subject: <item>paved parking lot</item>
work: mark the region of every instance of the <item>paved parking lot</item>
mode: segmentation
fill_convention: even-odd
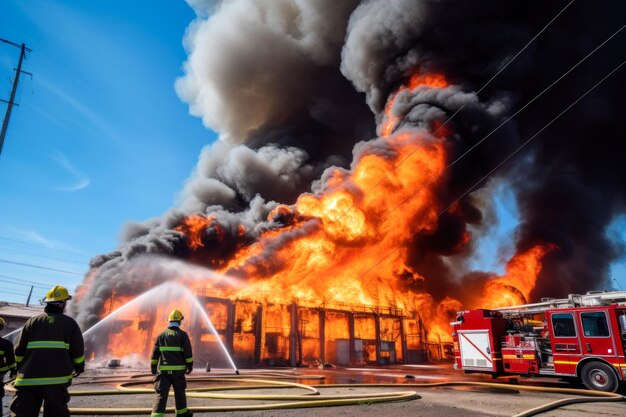
[[[361,404],[355,405],[275,410],[196,412],[197,416],[284,416],[317,417],[325,415],[352,417],[371,417],[392,416],[396,417],[489,416],[511,416],[521,412],[553,401],[577,396],[558,393],[532,392],[473,386],[441,387],[420,387],[415,384],[451,381],[494,382],[484,375],[466,375],[453,370],[447,365],[408,365],[404,366],[382,367],[314,369],[242,370],[239,378],[252,379],[274,379],[278,381],[291,381],[316,386],[322,396],[337,395],[374,394],[384,392],[415,391],[418,397],[404,401],[379,403],[363,400]],[[70,408],[151,408],[153,393],[105,396],[73,396],[70,404]],[[114,389],[119,381],[126,380],[140,370],[125,370],[93,369],[75,380],[72,390],[91,390]],[[626,416],[626,402],[570,405],[542,414],[546,416]],[[189,407],[200,406],[222,407],[295,402],[291,400],[270,401],[259,399],[223,399],[189,398]],[[300,388],[270,388],[264,387],[233,391],[217,391],[224,393],[248,395],[304,395],[306,391]],[[236,386],[238,382],[210,381],[194,381],[195,378],[224,376],[235,377],[232,372],[224,371],[207,373],[194,373],[189,381],[189,388],[213,386]],[[543,378],[519,378],[509,382],[524,385],[539,385],[547,388],[552,387],[575,388],[557,379]],[[12,393],[8,393],[3,410],[5,416],[8,412],[7,404]],[[150,389],[149,375],[142,387]],[[384,384],[389,386],[368,386],[362,384]],[[346,387],[337,387],[333,384],[350,384]],[[507,382],[506,378],[495,382]],[[173,397],[168,405],[173,406]]]

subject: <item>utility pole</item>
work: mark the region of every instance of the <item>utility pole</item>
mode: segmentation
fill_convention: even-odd
[[[21,70],[23,60],[25,56],[26,52],[32,52],[32,50],[26,47],[24,43],[20,45],[17,44],[4,39],[0,39],[1,42],[20,48],[20,55],[17,68],[16,69],[16,75],[14,79],[10,97],[8,101],[0,99],[0,101],[6,102],[8,104],[0,133],[0,156],[2,151],[3,146],[13,105],[15,104],[15,96],[21,73],[24,72],[32,77],[31,73]]]
[[[30,300],[32,295],[33,289],[35,287],[31,286],[28,297],[26,303],[26,307],[28,307],[30,303]]]

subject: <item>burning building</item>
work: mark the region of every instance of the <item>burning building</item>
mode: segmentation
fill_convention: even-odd
[[[118,310],[84,334],[87,344],[87,357],[97,362],[108,359],[113,355],[129,359],[134,362],[146,364],[146,357],[156,336],[165,325],[163,316],[170,307],[184,305],[187,312],[184,326],[189,331],[195,351],[194,360],[198,364],[222,368],[259,365],[304,366],[320,366],[329,362],[338,365],[393,364],[403,362],[418,362],[430,359],[440,359],[451,350],[451,343],[442,342],[440,338],[435,342],[429,342],[427,331],[418,314],[406,314],[399,308],[341,303],[315,305],[294,301],[288,305],[242,299],[221,298],[194,292],[192,303],[177,287],[165,284],[149,291],[150,299],[123,305],[124,315]],[[154,297],[160,300],[158,306],[154,305]],[[107,339],[106,345],[100,342]]]
[[[455,310],[484,306],[492,307],[606,287],[610,263],[624,254],[623,246],[605,233],[613,220],[623,213],[626,172],[621,167],[624,148],[618,111],[624,74],[619,72],[534,141],[524,154],[490,174],[508,155],[623,59],[619,1],[599,5],[533,2],[377,0],[361,1],[230,0],[209,7],[205,2],[189,1],[199,14],[184,37],[189,56],[176,86],[179,96],[189,104],[191,113],[220,134],[219,140],[205,148],[180,197],[179,205],[157,219],[126,225],[120,250],[95,258],[71,308],[83,327],[89,327],[145,291],[170,281],[189,288],[208,312],[219,336],[194,335],[196,346],[218,336],[238,361],[300,363],[316,359],[348,363],[415,361],[428,351],[429,342],[450,340],[448,323]],[[505,274],[471,270],[470,261],[498,217],[491,200],[501,186],[513,191],[521,218],[514,236],[502,243]],[[524,106],[613,33],[612,37],[594,56],[529,107]],[[142,329],[147,340],[155,318],[118,325],[117,335]],[[557,19],[519,56],[514,56],[561,11]],[[112,341],[107,348],[119,354]]]

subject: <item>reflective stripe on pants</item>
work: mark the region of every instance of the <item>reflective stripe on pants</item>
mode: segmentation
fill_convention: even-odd
[[[175,406],[176,410],[183,410],[187,408],[186,393],[185,395],[186,383],[184,372],[177,371],[173,371],[170,373],[160,373],[156,378],[154,387],[156,392],[152,413],[153,416],[161,413],[165,413],[170,387],[174,388]]]

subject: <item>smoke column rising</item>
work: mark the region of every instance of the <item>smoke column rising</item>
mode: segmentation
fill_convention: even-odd
[[[125,226],[119,251],[95,257],[72,310],[84,327],[97,322],[111,293],[132,296],[172,277],[160,267],[144,261],[144,254],[161,254],[213,266],[256,241],[262,233],[289,225],[289,211],[274,210],[282,204],[291,206],[303,192],[324,193],[339,171],[347,173],[367,155],[390,155],[394,153],[378,135],[388,114],[398,120],[396,130],[426,131],[464,107],[449,123],[451,134],[446,146],[454,160],[621,26],[626,6],[621,2],[575,3],[480,95],[475,93],[567,3],[567,2],[390,0],[351,1],[311,0],[232,0],[219,2],[189,1],[199,17],[189,25],[184,42],[189,55],[175,88],[194,116],[201,117],[205,125],[219,133],[219,140],[205,148],[180,195],[180,204],[158,218]],[[493,177],[490,184],[504,182],[514,189],[522,220],[514,240],[519,253],[540,244],[554,244],[558,248],[546,258],[531,299],[608,287],[608,264],[623,255],[624,249],[607,238],[606,228],[614,218],[624,212],[626,172],[621,166],[626,150],[621,126],[624,74],[620,72],[534,141],[531,149]],[[477,246],[467,238],[469,225],[478,230],[491,226],[494,214],[489,208],[489,187],[460,200],[457,208],[441,216],[430,233],[419,233],[406,247],[410,255],[406,266],[415,275],[428,278],[411,285],[440,301],[449,296],[469,302],[471,292],[494,274],[468,271],[464,266]],[[453,167],[435,190],[439,201],[448,205],[509,153],[624,58],[622,33],[550,92]],[[214,220],[203,232],[204,249],[190,251],[185,234],[177,229],[187,217],[199,213]],[[398,90],[415,74],[444,74],[446,87]],[[286,233],[275,245],[294,237]]]

